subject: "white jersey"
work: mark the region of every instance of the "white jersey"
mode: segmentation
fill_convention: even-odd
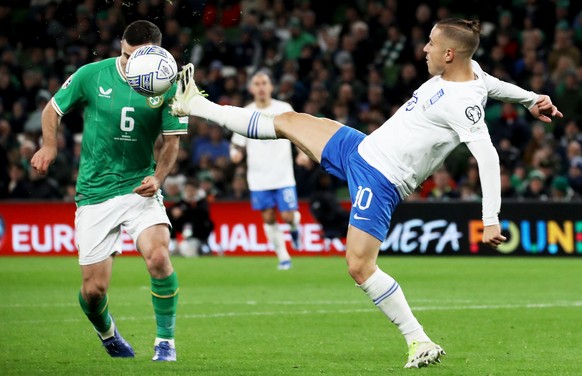
[[[483,72],[477,63],[473,61],[474,81],[456,82],[443,80],[440,75],[433,77],[417,89],[410,100],[399,108],[397,112],[378,129],[364,139],[358,149],[361,156],[396,186],[402,199],[410,194],[441,165],[450,152],[462,142],[476,141],[490,138],[484,119],[484,109],[488,95],[492,98],[521,103],[529,107],[533,106],[538,97],[535,93],[526,91],[511,84],[505,83]]]
[[[268,140],[250,139],[236,133],[234,133],[231,140],[232,144],[246,148],[247,160],[247,180],[250,191],[255,191],[277,189],[296,185],[293,168],[293,160],[291,143],[288,139]],[[255,103],[248,104],[245,108],[275,114],[279,114],[293,110],[290,104],[275,99],[271,99],[271,105],[265,108],[258,109]]]

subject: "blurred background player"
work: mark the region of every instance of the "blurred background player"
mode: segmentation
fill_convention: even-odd
[[[166,214],[160,189],[177,158],[180,135],[187,134],[187,119],[172,117],[169,112],[169,100],[175,92],[175,86],[162,96],[148,99],[130,88],[125,77],[125,67],[132,52],[145,44],[161,45],[162,36],[159,28],[149,21],[139,20],[128,25],[123,34],[121,45],[121,56],[86,65],[78,69],[62,86],[43,110],[42,119],[43,147],[32,157],[31,164],[40,174],[45,174],[57,155],[57,130],[62,116],[77,106],[83,106],[85,111],[81,156],[77,185],[75,224],[82,279],[79,301],[84,312],[93,325],[107,352],[113,357],[134,357],[134,350],[120,334],[109,312],[108,292],[115,254],[121,253],[121,240],[122,226],[133,239],[137,250],[141,253],[151,277],[151,292],[157,327],[153,361],[176,361],[174,336],[178,291],[178,281],[169,257],[170,222]],[[156,161],[154,158],[154,143],[161,133],[163,142]]]
[[[298,208],[296,185],[293,169],[293,159],[291,142],[285,139],[277,140],[265,140],[251,139],[238,134],[234,133],[231,140],[231,150],[230,155],[233,163],[241,163],[246,153],[247,179],[251,197],[251,205],[254,210],[260,210],[264,224],[264,229],[267,239],[273,246],[278,258],[280,270],[286,270],[291,268],[291,259],[286,247],[284,235],[278,226],[276,208],[277,207],[282,220],[289,225],[291,238],[294,249],[300,249],[301,245],[300,232],[300,215]],[[259,71],[252,76],[248,88],[255,101],[245,107],[254,111],[263,111],[275,114],[293,111],[292,107],[288,103],[272,98],[273,85],[269,76],[266,72]]]

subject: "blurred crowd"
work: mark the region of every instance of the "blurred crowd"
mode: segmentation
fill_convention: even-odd
[[[289,102],[296,111],[328,117],[367,133],[376,130],[428,77],[423,48],[434,22],[451,16],[478,19],[482,22],[482,41],[475,58],[484,70],[497,77],[533,91],[550,95],[565,117],[549,125],[535,121],[523,106],[489,101],[486,107],[486,122],[501,159],[502,197],[515,199],[570,200],[582,197],[582,2],[570,0],[504,0],[488,2],[473,0],[422,1],[416,0],[394,1],[337,0],[333,2],[301,0],[219,0],[215,1],[175,0],[122,1],[118,0],[33,0],[29,2],[10,0],[0,4],[0,199],[44,199],[73,200],[83,126],[82,113],[73,111],[63,117],[58,136],[58,157],[47,176],[40,176],[29,166],[31,157],[41,144],[41,111],[68,76],[84,64],[120,55],[120,37],[126,24],[138,19],[147,19],[158,25],[164,34],[162,45],[172,53],[179,65],[191,62],[196,66],[196,81],[215,103],[244,106],[251,100],[246,88],[249,77],[259,69],[269,70],[276,86],[276,98]],[[248,198],[244,165],[233,166],[229,159],[230,133],[201,119],[191,118],[189,136],[183,137],[178,162],[162,188],[167,199],[179,201],[187,183],[210,200]],[[481,200],[478,167],[465,146],[459,146],[436,173],[409,199],[414,200]],[[299,197],[308,198],[318,189],[319,167],[305,158],[297,158],[295,168]],[[329,189],[343,188],[337,181]]]

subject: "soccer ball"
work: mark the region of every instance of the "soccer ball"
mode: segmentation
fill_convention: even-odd
[[[146,45],[135,50],[131,55],[128,60],[125,70],[127,81],[131,88],[140,94],[148,97],[152,97],[161,95],[168,91],[176,79],[178,71],[176,62],[170,53],[165,49],[159,46],[151,45]]]

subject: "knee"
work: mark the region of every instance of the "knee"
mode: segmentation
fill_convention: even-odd
[[[101,281],[91,281],[87,280],[83,282],[82,290],[82,294],[85,301],[90,304],[96,304],[100,302],[104,298],[107,293],[107,284]]]
[[[167,248],[163,247],[158,247],[150,252],[148,256],[145,259],[148,270],[151,276],[155,278],[163,278],[172,273],[172,269],[171,264],[169,257],[169,252]]]
[[[294,216],[294,212],[290,211],[280,212],[281,218],[284,222],[289,224],[293,223]]]
[[[356,283],[360,285],[364,283],[374,272],[376,268],[375,262],[366,258],[348,255],[346,258],[348,268],[348,272],[352,278]]]

